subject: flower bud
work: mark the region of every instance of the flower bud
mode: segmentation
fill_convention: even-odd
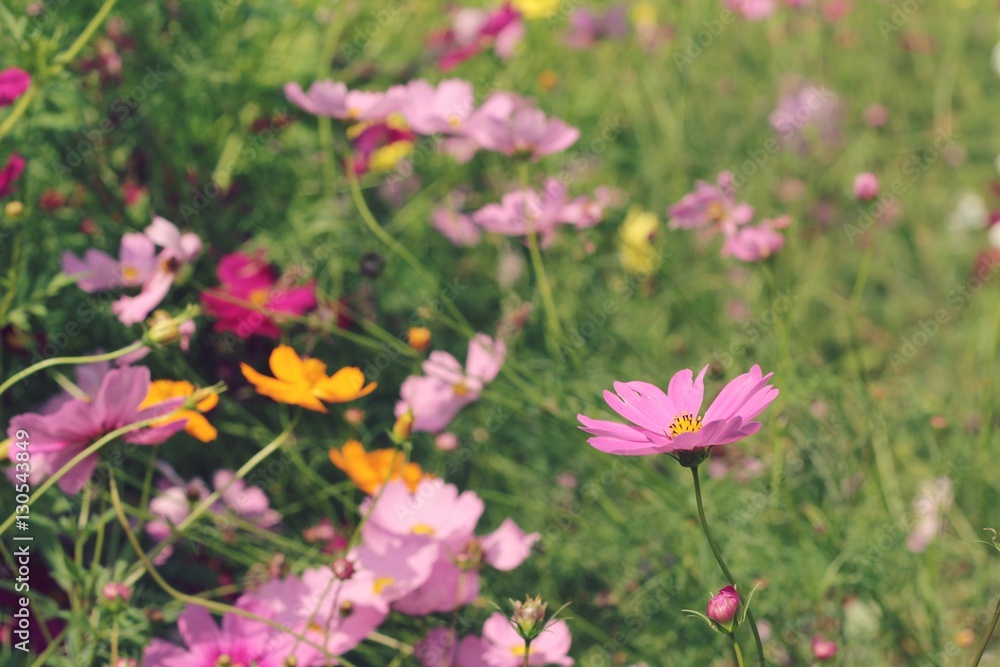
[[[740,605],[740,598],[735,588],[730,585],[720,590],[720,592],[710,600],[707,606],[706,614],[709,618],[725,628],[727,630],[731,631],[733,622]]]
[[[341,580],[347,580],[351,578],[355,572],[355,568],[352,562],[346,558],[342,557],[333,562],[331,569],[336,577]]]
[[[102,599],[113,609],[119,609],[126,604],[131,596],[132,591],[126,584],[118,582],[109,582],[102,588]]]
[[[5,209],[5,214],[8,219],[15,221],[19,219],[23,213],[24,207],[22,202],[18,201],[11,201],[6,204]]]
[[[418,352],[424,352],[429,346],[431,338],[431,331],[425,327],[411,327],[407,333],[409,346]]]
[[[855,196],[861,200],[868,201],[876,198],[879,192],[880,186],[878,178],[872,173],[866,172],[860,174],[855,178],[853,186]]]
[[[832,641],[824,639],[817,635],[812,639],[812,651],[815,659],[822,662],[830,660],[836,656],[838,648],[837,644]]]
[[[414,419],[412,411],[408,410],[398,417],[392,429],[392,438],[398,445],[409,440],[412,430]]]
[[[365,416],[364,410],[352,407],[345,410],[344,415],[345,420],[349,425],[356,426],[363,423]]]
[[[192,333],[191,326],[193,318],[200,313],[200,308],[196,306],[189,306],[179,315],[173,318],[165,310],[156,310],[146,322],[148,329],[143,336],[143,341],[146,345],[155,346],[162,346],[179,343],[183,348],[187,348],[187,341]]]
[[[529,642],[539,635],[544,630],[547,605],[539,595],[533,598],[526,596],[525,601],[521,602],[511,600],[513,611],[510,619],[515,629],[522,638]]]

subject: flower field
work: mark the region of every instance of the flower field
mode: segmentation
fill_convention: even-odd
[[[450,0],[203,0],[133,3],[110,0],[0,3],[0,663],[14,667],[511,667],[936,666],[1000,666],[1000,314],[1000,141],[991,133],[1000,109],[1000,17],[996,3],[859,0]]]

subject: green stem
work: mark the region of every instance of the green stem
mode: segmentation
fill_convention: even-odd
[[[39,371],[52,366],[71,364],[85,364],[111,360],[115,359],[140,349],[145,345],[140,339],[130,345],[115,351],[98,355],[70,357],[56,357],[43,360],[15,374],[0,385],[0,396],[12,386],[21,380]]]
[[[546,313],[546,341],[551,353],[557,358],[562,358],[557,342],[563,338],[560,323],[553,298],[551,285],[545,269],[533,217],[530,219],[526,204],[523,212],[526,218],[528,247],[533,269]],[[528,177],[527,164],[523,162],[519,167],[521,192],[526,192],[528,188]]]
[[[720,549],[709,527],[704,509],[698,469],[697,465],[691,467],[694,485],[698,514],[706,538],[713,553],[729,584],[738,589],[737,582],[726,564]],[[748,607],[747,612],[747,618],[750,622],[750,626],[754,637],[760,665],[766,665],[760,634],[752,611]]]
[[[67,50],[59,54],[55,57],[53,62],[57,64],[68,64],[82,49],[101,25],[115,5],[118,0],[106,0],[84,30],[71,45]]]
[[[730,635],[734,655],[738,667],[744,667],[744,662],[740,647],[733,635]]]
[[[28,89],[19,99],[8,115],[0,125],[0,142],[6,136],[20,118],[26,111],[37,91],[37,86],[31,85]]]
[[[985,652],[990,639],[1000,620],[1000,599],[998,599],[997,605],[993,615],[992,619],[988,628],[984,635],[979,647],[976,655],[972,663],[971,667],[978,667],[979,664]]]

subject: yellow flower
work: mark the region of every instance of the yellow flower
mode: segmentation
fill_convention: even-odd
[[[202,442],[209,442],[217,438],[217,431],[202,414],[214,408],[218,403],[218,394],[212,393],[205,398],[198,402],[195,410],[182,410],[169,419],[165,419],[162,423],[168,423],[186,419],[185,431]],[[194,385],[187,381],[157,380],[151,383],[146,397],[138,408],[145,409],[171,399],[193,396],[195,389]]]
[[[547,18],[555,14],[560,4],[560,0],[513,0],[512,5],[527,19]]]
[[[640,273],[652,271],[658,263],[658,257],[656,251],[651,242],[659,227],[659,221],[656,215],[633,205],[629,210],[619,232],[620,242],[620,258],[624,269],[631,273]]]
[[[415,463],[405,463],[403,454],[396,449],[381,449],[367,452],[362,443],[355,440],[348,440],[340,450],[333,448],[328,452],[332,463],[347,474],[353,483],[360,489],[370,495],[374,494],[380,485],[388,481],[402,478],[411,491],[415,491],[420,480],[425,477],[421,467]]]
[[[281,403],[296,405],[326,414],[327,410],[323,403],[339,403],[354,400],[370,393],[378,386],[374,382],[364,386],[364,374],[358,367],[343,367],[331,376],[326,376],[326,364],[319,360],[299,357],[290,346],[281,345],[272,352],[269,359],[269,366],[275,377],[264,376],[245,363],[240,364],[243,374],[259,393]]]
[[[414,144],[409,141],[397,141],[377,149],[372,153],[369,159],[369,166],[370,170],[378,172],[387,172],[393,170],[401,160],[412,153],[414,149]]]

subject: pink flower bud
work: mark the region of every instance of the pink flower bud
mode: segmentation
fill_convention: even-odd
[[[873,173],[866,172],[860,174],[855,178],[853,186],[855,195],[857,198],[865,201],[874,199],[878,195],[880,186],[878,179]]]
[[[865,122],[871,127],[882,127],[888,120],[888,111],[885,106],[878,104],[874,104],[867,108],[865,112]]]
[[[730,627],[740,605],[740,599],[736,589],[732,586],[726,586],[715,596],[710,601],[707,606],[707,616],[714,621],[728,628]]]
[[[820,661],[827,661],[836,656],[838,648],[837,644],[832,641],[824,639],[817,635],[812,639],[812,649],[814,658]]]
[[[127,601],[131,595],[131,590],[126,584],[117,582],[109,582],[102,588],[102,597],[108,602],[114,603]]]
[[[435,444],[437,448],[443,451],[454,451],[458,446],[459,442],[458,438],[454,433],[448,432],[442,432],[435,437]]]
[[[346,558],[339,558],[332,564],[331,569],[336,577],[341,580],[346,580],[351,578],[355,572],[355,568],[352,562]]]

